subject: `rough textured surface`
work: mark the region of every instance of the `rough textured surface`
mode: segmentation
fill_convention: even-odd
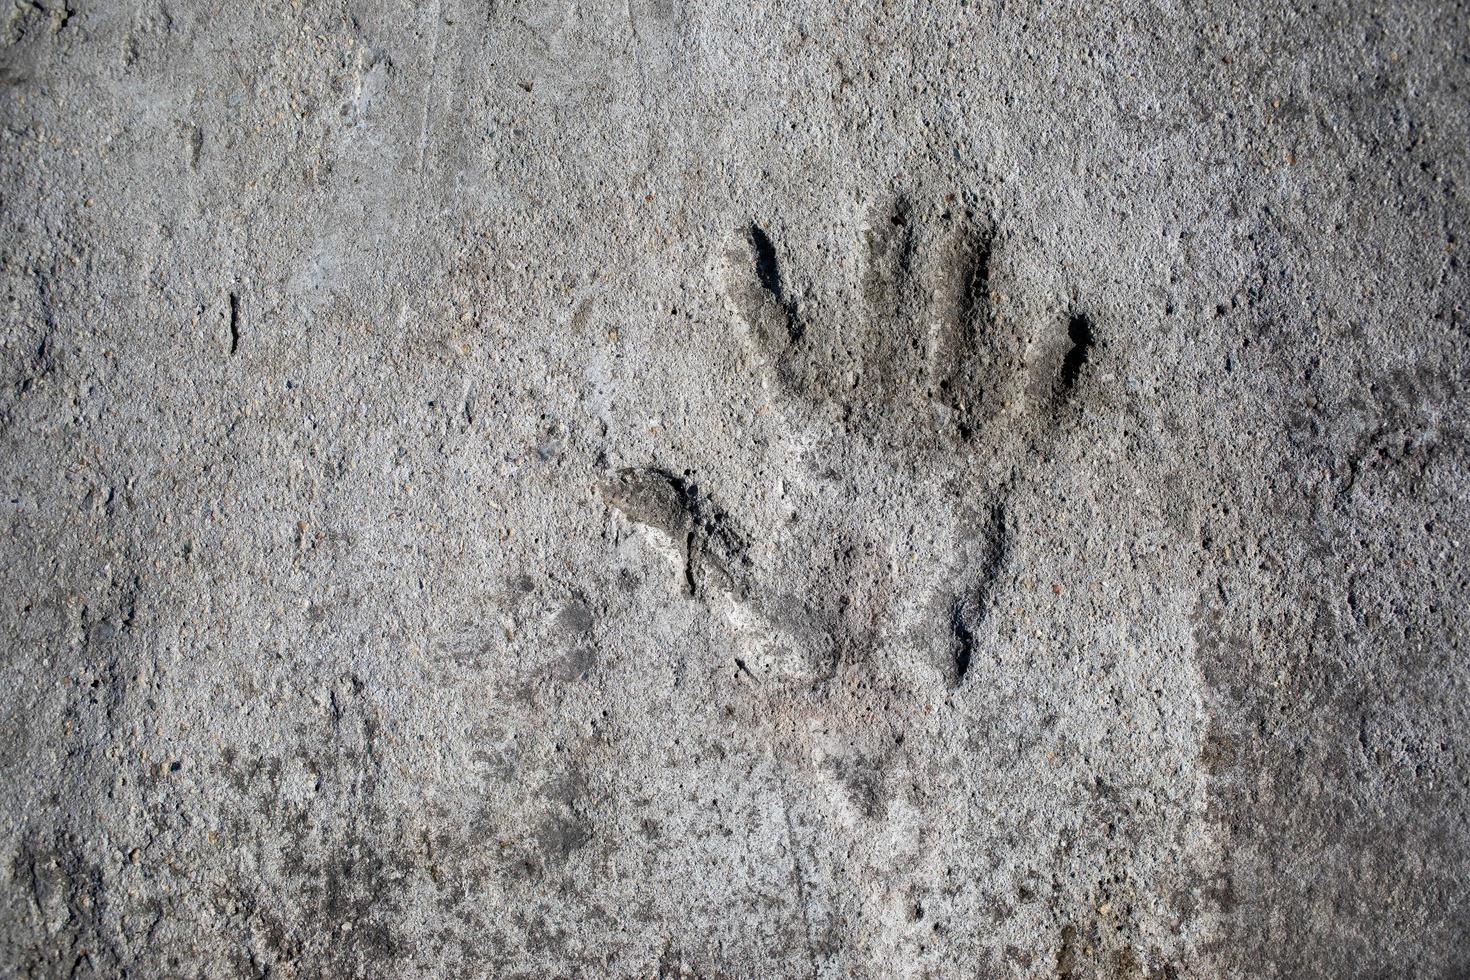
[[[0,974],[41,977],[1463,977],[1470,973],[1470,674],[1467,670],[1467,148],[1470,144],[1470,12],[1463,3],[895,0],[765,5],[677,0],[240,2],[16,0],[0,12],[0,344],[4,724],[0,724]]]

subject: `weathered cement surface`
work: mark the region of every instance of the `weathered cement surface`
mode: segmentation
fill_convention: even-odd
[[[1470,676],[1467,671],[1466,237],[1470,11],[1461,3],[715,2],[596,0],[289,3],[19,0],[0,15],[0,200],[3,723],[0,727],[0,974],[42,977],[1464,977],[1470,969]]]

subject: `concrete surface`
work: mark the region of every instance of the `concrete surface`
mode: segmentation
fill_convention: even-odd
[[[895,0],[753,4],[651,0],[241,2],[14,0],[0,14],[0,374],[4,722],[0,724],[0,975],[23,977],[1470,977],[1470,675],[1467,671],[1467,148],[1470,144],[1470,10],[1464,3]]]

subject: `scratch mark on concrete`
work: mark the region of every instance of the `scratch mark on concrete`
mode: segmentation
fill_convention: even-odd
[[[443,27],[442,0],[435,0],[433,17],[434,27],[431,44],[429,73],[425,88],[425,96],[418,142],[418,158],[417,169],[422,181],[426,157],[429,124],[432,116],[435,77],[437,73],[438,51]]]
[[[820,975],[806,892],[803,867],[798,855],[798,849],[791,814],[791,799],[783,791],[782,798],[788,843],[791,853],[792,877],[796,892],[807,940],[807,951],[811,962],[813,979]]]

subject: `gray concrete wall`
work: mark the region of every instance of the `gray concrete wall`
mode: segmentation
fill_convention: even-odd
[[[18,0],[0,13],[0,543],[0,974],[22,977],[1375,977],[1464,977],[1470,969],[1470,745],[1467,741],[1466,202],[1470,12],[1463,3],[877,2],[749,4],[646,0],[239,2]]]

